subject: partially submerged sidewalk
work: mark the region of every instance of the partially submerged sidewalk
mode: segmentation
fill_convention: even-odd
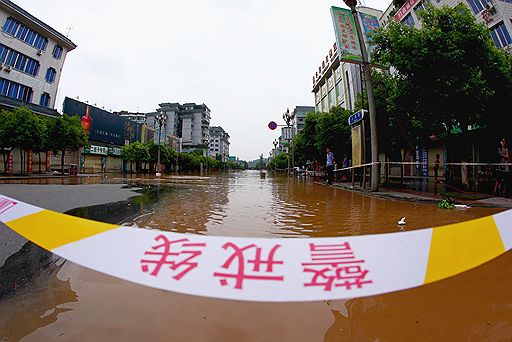
[[[411,190],[388,188],[381,186],[380,190],[376,192],[372,192],[357,185],[353,186],[349,183],[334,182],[332,186],[337,188],[362,193],[371,196],[389,199],[436,204],[446,196],[439,194],[435,194],[428,192],[423,192]],[[498,197],[489,195],[489,197],[475,200],[464,198],[455,198],[455,203],[476,207],[512,208],[512,198]]]

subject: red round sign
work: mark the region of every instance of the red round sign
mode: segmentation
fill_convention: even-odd
[[[269,129],[274,130],[278,127],[277,126],[276,122],[272,121],[268,124]]]

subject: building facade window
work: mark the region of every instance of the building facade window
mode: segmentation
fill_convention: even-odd
[[[41,96],[39,105],[46,107],[49,107],[50,101],[50,95],[47,93],[43,93]]]
[[[402,21],[402,23],[407,25],[412,28],[415,24],[414,18],[413,18],[411,13],[408,13]]]
[[[330,90],[328,95],[329,97],[329,109],[336,105],[336,99],[335,95],[334,88]]]
[[[53,83],[55,81],[56,71],[54,68],[50,67],[47,71],[46,73],[45,80],[49,83]]]
[[[315,94],[315,99],[316,103],[319,103],[321,101],[320,88]]]
[[[24,72],[33,76],[37,76],[40,66],[39,62],[27,56],[9,48],[7,46],[0,44],[0,63],[3,63],[5,65],[9,65],[15,69]]]
[[[416,14],[418,17],[419,19],[420,15],[418,14],[418,10],[419,11],[425,10],[425,6],[424,6],[423,2],[420,2],[415,8],[414,6],[414,10]]]
[[[55,45],[54,49],[52,54],[55,59],[60,59],[62,56],[63,50],[62,46],[58,45]]]
[[[336,85],[336,90],[338,103],[341,103],[343,99],[343,84],[341,78],[340,80]]]
[[[512,40],[510,35],[503,21],[497,25],[490,29],[490,34],[493,40],[498,48],[502,48],[511,44]]]
[[[475,14],[479,13],[485,9],[487,4],[489,4],[490,1],[486,0],[467,0],[468,3],[474,13]]]
[[[325,96],[323,99],[323,106],[322,111],[324,112],[328,112],[328,96]]]
[[[11,17],[8,17],[2,29],[5,33],[9,34],[34,47],[40,50],[46,50],[48,42],[48,38],[40,34],[25,26],[15,19]]]
[[[22,85],[12,81],[0,78],[0,95],[7,96],[19,100],[27,102],[31,102],[33,93],[32,88]]]

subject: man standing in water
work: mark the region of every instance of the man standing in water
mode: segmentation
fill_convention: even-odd
[[[331,151],[330,147],[327,147],[326,150],[327,153],[326,158],[326,166],[327,180],[327,184],[331,185],[332,183],[333,178],[334,160],[334,155]]]

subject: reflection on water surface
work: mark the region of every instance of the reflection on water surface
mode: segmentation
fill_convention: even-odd
[[[9,314],[0,316],[0,337],[16,340],[24,336],[27,341],[55,340],[74,341],[120,340],[211,341],[381,341],[498,340],[512,337],[512,300],[509,292],[512,287],[512,254],[506,254],[476,269],[446,280],[411,290],[353,300],[304,303],[251,303],[194,297],[147,288],[103,275],[68,262],[59,271],[41,275],[31,289],[0,300],[0,312]],[[257,172],[242,172],[199,177],[169,177],[158,180],[143,178],[110,178],[109,182],[127,183],[141,188],[141,195],[126,201],[72,210],[75,215],[106,221],[195,234],[280,238],[354,235],[400,231],[396,223],[404,215],[407,219],[406,229],[416,229],[467,220],[497,212],[492,209],[477,208],[461,211],[440,210],[435,205],[377,199],[300,180],[288,182],[286,178],[268,176],[262,180]]]

